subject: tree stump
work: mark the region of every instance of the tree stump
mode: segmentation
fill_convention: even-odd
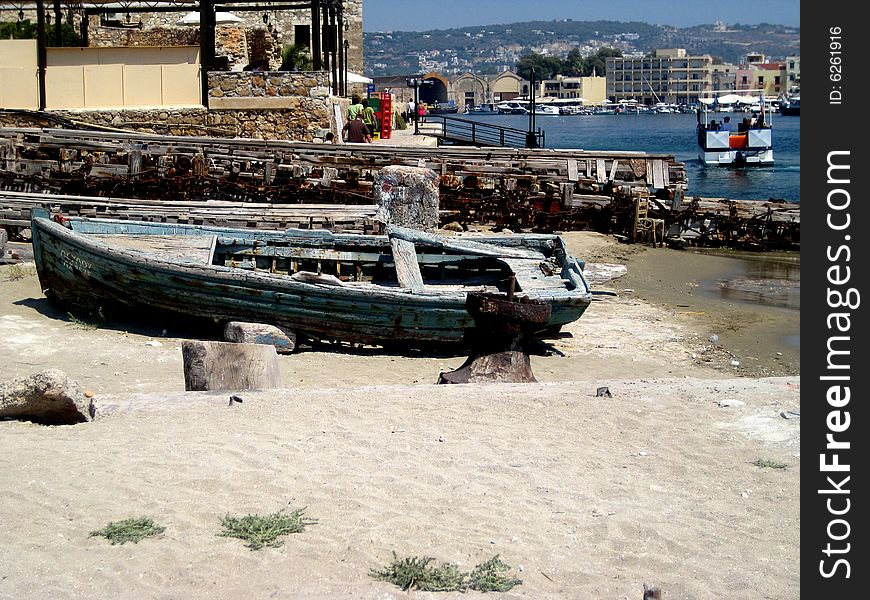
[[[453,371],[439,374],[438,384],[481,383],[491,382],[514,383],[538,382],[532,373],[530,357],[521,350],[511,350],[486,354],[476,354],[469,357],[461,367]]]
[[[549,322],[552,306],[545,301],[533,301],[524,296],[518,300],[514,298],[515,278],[511,276],[507,295],[469,292],[466,301],[466,308],[475,321],[476,327],[475,336],[471,339],[472,353],[459,369],[440,374],[437,383],[442,384],[477,383],[481,382],[532,383],[538,382],[532,373],[530,358],[524,347],[525,341],[530,338],[533,332]]]
[[[231,391],[261,389],[273,389],[282,387],[277,353],[274,346],[259,344],[195,341],[185,341],[182,346],[185,387],[186,391]]]

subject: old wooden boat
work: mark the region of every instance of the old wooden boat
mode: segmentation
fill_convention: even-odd
[[[446,237],[392,226],[385,236],[334,233],[316,230],[261,231],[191,225],[55,216],[51,219],[46,211],[36,211],[32,220],[34,258],[43,291],[52,300],[83,309],[146,308],[225,321],[239,320],[276,325],[314,339],[417,346],[466,342],[480,331],[466,304],[471,292],[532,304],[545,303],[551,309],[548,320],[535,324],[531,337],[554,337],[562,326],[579,318],[591,301],[591,293],[579,262],[567,253],[563,238],[553,235]]]

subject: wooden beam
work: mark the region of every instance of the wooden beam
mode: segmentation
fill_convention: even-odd
[[[45,7],[44,0],[36,0],[37,22],[37,54],[38,72],[39,110],[46,110],[46,82],[45,82],[47,58],[46,54],[45,11]]]
[[[320,10],[321,0],[312,0],[311,5],[311,37],[312,47],[311,51],[313,60],[313,69],[319,72],[322,68],[321,19],[321,12]]]
[[[207,109],[209,105],[209,89],[208,74],[213,65],[215,42],[214,36],[215,22],[215,15],[212,0],[200,0],[200,34],[201,46],[200,51],[202,103]]]

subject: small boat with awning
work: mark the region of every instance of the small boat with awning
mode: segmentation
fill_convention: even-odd
[[[757,98],[739,96],[733,94],[711,99],[703,99],[702,107],[697,109],[697,140],[699,161],[708,166],[744,167],[749,166],[772,166],[774,162],[771,106],[761,95],[759,100],[759,110],[745,117],[740,113],[729,112],[723,115],[719,108],[720,100],[724,105],[741,104],[751,105]]]

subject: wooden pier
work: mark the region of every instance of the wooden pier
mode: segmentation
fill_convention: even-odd
[[[672,155],[637,152],[599,152],[579,150],[326,144],[55,129],[1,128],[0,133],[0,189],[20,192],[89,198],[91,212],[109,217],[108,207],[98,208],[93,197],[102,197],[107,204],[137,204],[123,208],[125,215],[149,215],[160,219],[189,218],[193,209],[202,210],[195,218],[225,218],[238,225],[293,227],[296,222],[344,231],[372,231],[375,225],[368,221],[372,206],[374,175],[385,166],[400,165],[431,168],[440,178],[440,204],[442,224],[453,221],[466,225],[484,225],[539,232],[589,229],[624,234],[635,240],[661,242],[661,235],[689,243],[765,248],[795,248],[799,243],[799,210],[796,204],[693,198],[686,196],[687,180],[685,168]],[[3,205],[0,209],[1,220],[12,221],[15,207]],[[231,203],[220,208],[215,201]]]

